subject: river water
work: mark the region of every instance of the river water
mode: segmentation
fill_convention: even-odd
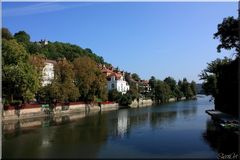
[[[198,96],[197,100],[192,100],[141,108],[129,109],[122,109],[114,111],[101,112],[88,114],[85,116],[75,115],[75,119],[70,116],[65,116],[58,119],[51,117],[40,119],[36,119],[35,121],[15,122],[15,124],[3,124],[2,149],[2,157],[5,158],[175,158],[206,158],[215,159],[221,151],[222,146],[228,147],[224,144],[221,144],[219,139],[216,144],[216,139],[212,138],[211,126],[211,119],[205,112],[206,109],[214,109],[213,103],[209,101],[211,97],[205,96]],[[28,123],[33,124],[32,127],[23,127]]]

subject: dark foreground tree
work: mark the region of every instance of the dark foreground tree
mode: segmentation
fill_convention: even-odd
[[[240,21],[233,17],[223,18],[223,22],[218,25],[218,31],[214,34],[214,38],[220,39],[220,43],[217,47],[217,52],[221,52],[222,49],[229,50],[235,50],[234,53],[236,56],[236,58],[232,60],[227,58],[222,59],[218,59],[208,64],[207,68],[200,73],[200,78],[204,80],[203,88],[207,94],[211,94],[214,98],[215,105],[215,109],[231,114],[235,116],[239,117],[239,78],[239,74],[240,58],[239,60],[240,52],[239,35],[240,31],[239,27]]]
[[[220,40],[220,44],[217,47],[217,51],[220,52],[221,52],[221,48],[222,49],[230,50],[233,49],[237,52],[235,52],[239,57],[240,47],[240,40],[239,31],[240,33],[239,24],[239,20],[238,20],[233,17],[228,17],[223,19],[222,23],[218,24],[218,31],[214,34],[214,38]]]

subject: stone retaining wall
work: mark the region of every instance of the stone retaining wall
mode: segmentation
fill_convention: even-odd
[[[44,116],[45,114],[40,107],[36,107],[38,108],[27,108],[16,110],[17,109],[3,110],[2,115],[3,120],[9,120],[18,119],[22,119],[32,117]]]
[[[40,107],[38,108],[34,108],[20,109],[19,111],[19,115],[22,116],[30,115],[31,114],[42,113],[42,109]]]
[[[182,97],[181,100],[186,100],[186,97]]]
[[[119,107],[118,103],[113,103],[111,104],[103,104],[101,105],[101,109],[102,111],[115,110],[119,109]]]
[[[153,103],[154,102],[150,99],[145,99],[147,100],[141,99],[138,100],[140,101],[134,100],[129,106],[132,108],[143,107],[152,105]]]
[[[169,102],[173,102],[177,101],[177,98],[171,98],[170,97]]]
[[[74,113],[81,112],[99,112],[100,110],[104,111],[111,110],[116,110],[119,108],[118,103],[113,103],[101,104],[101,107],[95,104],[86,104],[80,103],[82,104],[73,103],[75,104],[71,104],[68,106],[63,106],[57,105],[59,106],[54,107],[53,112],[52,114],[58,116]],[[25,108],[17,110],[15,109],[3,110],[2,116],[4,121],[7,120],[22,119],[26,118],[43,117],[48,115],[48,114],[44,112],[44,110],[40,107],[37,107],[33,108]]]

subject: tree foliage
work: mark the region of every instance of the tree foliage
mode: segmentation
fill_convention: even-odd
[[[57,100],[61,102],[75,101],[78,100],[79,96],[79,91],[77,87],[75,86],[74,81],[74,77],[73,66],[65,59],[60,59],[62,60],[58,60],[57,64],[55,67],[55,74],[53,82],[50,85],[50,93],[55,96],[53,97]]]
[[[229,50],[235,49],[236,58],[233,60],[227,58],[221,59],[217,59],[207,64],[207,68],[202,71],[200,75],[199,74],[200,79],[204,80],[203,87],[207,95],[213,95],[215,104],[215,109],[234,115],[239,117],[239,99],[238,101],[239,95],[239,70],[240,62],[239,58],[240,54],[240,50],[239,33],[240,33],[239,26],[239,18],[238,20],[233,17],[228,17],[223,19],[222,23],[218,24],[217,32],[214,34],[214,38],[220,39],[220,43],[217,47],[217,52],[221,52],[222,49]]]
[[[194,96],[195,95],[197,94],[197,87],[196,82],[192,81],[190,85],[190,87]]]
[[[169,102],[167,101],[171,98],[177,98],[177,100],[181,99],[182,97],[186,97],[187,99],[191,99],[192,97],[196,95],[196,84],[193,80],[191,83],[188,82],[186,78],[185,77],[182,81],[180,80],[179,80],[177,85],[176,80],[173,80],[175,79],[171,77],[167,77],[163,80],[165,81],[158,80],[154,77],[152,76],[149,81],[149,85],[151,86],[151,92],[150,92],[152,99],[156,101],[158,103],[162,103]]]
[[[133,80],[138,81],[140,81],[140,78],[138,74],[134,73],[131,75]]]
[[[22,44],[26,49],[27,51],[28,49],[28,47],[30,43],[30,35],[28,34],[24,31],[20,31],[14,34],[14,38],[16,39],[18,43]]]
[[[129,93],[119,96],[118,103],[121,105],[125,106],[129,106],[132,102],[134,99],[131,94],[132,93]]]
[[[80,57],[87,56],[94,60],[96,63],[110,65],[104,61],[103,57],[99,56],[92,52],[92,50],[87,48],[88,49],[84,49],[79,46],[68,43],[66,43],[55,41],[57,42],[50,42],[46,45],[38,42],[32,42],[28,45],[29,51],[32,54],[40,53],[45,55],[48,59],[56,60],[59,58],[65,58],[70,61],[72,62],[75,59]]]
[[[221,49],[232,50],[230,49],[235,49],[237,55],[240,56],[239,51],[240,53],[240,49],[239,28],[239,20],[238,20],[233,17],[228,17],[223,19],[222,23],[218,24],[218,31],[214,34],[214,38],[220,40],[220,44],[217,47],[217,51],[220,52],[221,52]]]
[[[219,58],[215,60],[210,63],[207,63],[207,68],[202,71],[200,75],[199,74],[200,79],[204,81],[203,84],[203,88],[205,91],[207,95],[213,95],[214,98],[216,96],[218,92],[217,87],[217,80],[219,77],[220,72],[222,67],[231,63],[231,59],[230,59],[226,57],[223,59],[219,59]]]
[[[96,97],[97,98],[100,98],[104,100],[108,99],[107,98],[106,83],[106,79],[104,75],[102,74],[95,61],[88,57],[81,57],[83,58],[78,58],[73,61],[75,76],[75,82],[79,90],[81,98],[82,99],[86,101],[94,101]]]
[[[176,88],[176,82],[172,77],[168,77],[164,79],[164,82],[168,84],[172,91],[173,90]]]
[[[13,39],[9,40],[3,39],[2,44],[3,69],[2,81],[3,83],[3,95],[11,102],[12,102],[14,98],[19,99],[25,101],[27,101],[33,98],[34,98],[35,93],[39,87],[40,85],[39,76],[37,72],[33,66],[29,63],[29,57],[27,52],[24,47]]]
[[[14,39],[10,40],[7,40],[3,39],[2,42],[2,55],[3,59],[2,61],[3,65],[8,65],[12,64],[17,65],[17,64],[22,62],[26,62],[28,58],[28,54],[24,47],[15,40]]]
[[[171,90],[168,84],[160,80],[158,80],[156,81],[155,92],[155,100],[158,102],[164,103],[168,102],[169,99],[171,95]]]
[[[2,39],[4,39],[9,40],[13,38],[13,36],[10,31],[6,28],[2,28]]]
[[[188,99],[195,95],[192,90],[191,85],[187,80],[186,78],[183,78],[183,81],[180,81],[180,85],[179,86],[180,90],[187,99]]]
[[[113,101],[117,102],[119,99],[121,95],[122,94],[115,89],[112,90],[108,91],[108,99],[109,101]]]

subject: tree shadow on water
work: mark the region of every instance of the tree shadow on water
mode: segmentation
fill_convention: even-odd
[[[215,124],[213,120],[208,120],[207,122],[206,129],[202,136],[203,136],[204,141],[207,142],[212,149],[216,151],[220,154],[234,154],[232,153],[238,154],[239,152],[239,144],[238,146],[239,140],[239,136],[236,134],[231,132],[227,132]]]

